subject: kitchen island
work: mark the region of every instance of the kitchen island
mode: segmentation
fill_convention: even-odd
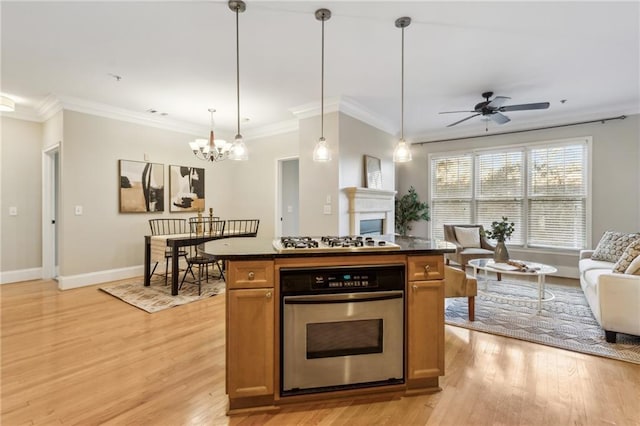
[[[382,393],[406,395],[439,391],[439,379],[444,373],[444,254],[455,251],[450,243],[410,238],[378,237],[390,242],[387,247],[340,248],[336,250],[277,250],[269,238],[241,238],[212,241],[205,244],[204,251],[224,260],[227,273],[226,310],[226,389],[229,399],[228,414],[251,410],[277,410],[280,405]]]

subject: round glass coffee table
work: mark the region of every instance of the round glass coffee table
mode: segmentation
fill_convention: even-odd
[[[478,271],[485,271],[485,290],[487,289],[488,283],[488,272],[492,272],[517,276],[537,277],[538,289],[538,312],[540,312],[542,307],[542,302],[552,301],[556,296],[550,291],[545,289],[545,276],[557,272],[556,268],[552,266],[544,264],[518,260],[514,262],[524,265],[525,269],[521,269],[515,266],[505,263],[497,263],[492,259],[484,259],[473,259],[467,262],[473,269],[473,274],[476,278]],[[524,300],[522,299],[510,298],[513,300]]]

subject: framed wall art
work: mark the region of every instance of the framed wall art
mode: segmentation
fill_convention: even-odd
[[[170,212],[191,212],[204,211],[205,207],[205,168],[188,167],[184,166],[170,165],[169,170],[170,194]]]
[[[160,212],[164,212],[164,164],[159,164],[146,162],[123,160],[119,160],[119,174],[120,178],[119,203],[119,211],[122,213],[137,213]]]
[[[380,159],[372,156],[364,155],[364,167],[365,187],[368,188],[378,189],[382,189],[381,161]]]

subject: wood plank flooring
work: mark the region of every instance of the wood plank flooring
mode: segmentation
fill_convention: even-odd
[[[376,397],[311,404],[296,408],[286,407],[275,413],[227,417],[224,383],[224,297],[219,296],[150,315],[98,290],[97,286],[59,292],[55,281],[35,281],[0,286],[1,320],[1,425],[109,424],[114,425],[438,425],[640,425],[640,366],[453,327],[446,326],[446,375],[441,380],[442,392],[412,397]]]

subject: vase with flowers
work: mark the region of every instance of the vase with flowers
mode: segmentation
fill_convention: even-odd
[[[496,247],[494,253],[494,261],[498,263],[503,263],[509,261],[509,255],[505,243],[506,240],[510,238],[515,229],[514,222],[510,222],[507,217],[503,216],[501,221],[493,221],[491,225],[491,229],[484,231],[484,234],[487,238],[496,240]]]

